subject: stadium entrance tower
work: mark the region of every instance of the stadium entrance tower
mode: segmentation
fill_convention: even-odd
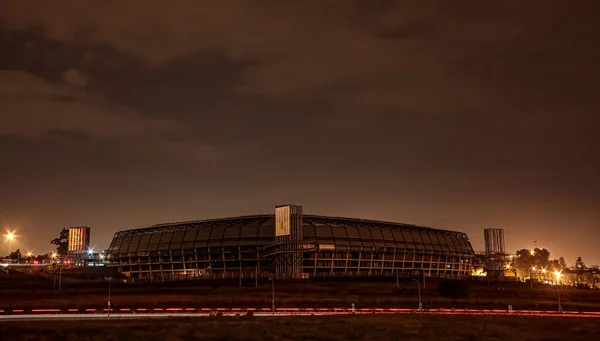
[[[304,277],[303,270],[304,253],[308,251],[313,251],[317,249],[316,241],[312,240],[304,240],[303,235],[303,223],[302,206],[294,205],[283,205],[275,207],[275,243],[265,246],[263,251],[265,257],[272,257],[275,270],[276,277],[299,278]]]
[[[485,248],[485,265],[484,269],[487,273],[487,277],[492,277],[496,279],[502,279],[506,270],[506,267],[508,256],[505,251],[504,230],[502,229],[489,228],[484,230]]]

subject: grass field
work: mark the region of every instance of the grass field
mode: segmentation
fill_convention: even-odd
[[[271,307],[271,283],[263,280],[256,288],[253,280],[247,278],[239,289],[237,280],[207,280],[136,285],[113,283],[111,299],[114,308],[147,307]],[[396,307],[413,308],[418,305],[418,285],[409,279],[402,281],[397,289],[394,277],[376,281],[367,278],[360,281],[337,279],[326,281],[313,280],[275,281],[275,299],[277,307],[349,307],[353,302],[358,307]],[[464,283],[468,288],[466,294],[453,297],[444,294],[440,289],[441,281],[429,280],[422,290],[422,299],[425,307],[455,308],[506,309],[509,304],[515,309],[557,309],[558,294],[557,287],[538,285],[532,290],[528,283],[493,283],[474,281]],[[108,287],[106,282],[83,284],[65,284],[60,291],[53,289],[53,282],[24,274],[15,273],[8,276],[0,276],[0,309],[57,308],[99,308],[107,306]],[[563,289],[560,293],[562,306],[567,310],[600,310],[600,290]]]
[[[281,340],[368,340],[372,341],[393,340],[483,340],[548,340],[591,341],[600,339],[600,333],[597,320],[574,318],[546,317],[486,316],[442,316],[426,315],[421,319],[415,315],[396,315],[392,316],[360,316],[296,317],[265,318],[261,317],[221,317],[172,320],[61,322],[20,322],[0,323],[0,341],[52,340],[71,341],[122,340],[126,341],[183,340],[258,340],[262,341]]]
[[[307,282],[280,282],[275,285],[276,306],[296,307],[346,307],[354,303],[359,307],[417,307],[417,284],[403,283],[397,289],[394,283],[315,283]],[[271,287],[269,283],[263,283],[255,288],[251,282],[240,288],[231,285],[209,286],[201,283],[194,286],[143,287],[129,286],[119,286],[113,287],[111,300],[114,307],[163,307],[167,306],[190,307],[269,307],[271,303]],[[487,308],[505,309],[510,304],[516,309],[557,309],[557,292],[555,287],[538,287],[532,291],[528,285],[514,283],[498,285],[488,285],[481,283],[470,283],[468,296],[454,298],[442,295],[439,291],[439,285],[432,281],[422,292],[424,307]],[[106,305],[108,293],[107,287],[94,288],[82,287],[65,287],[60,291],[49,289],[4,289],[0,291],[0,309],[19,308],[50,308],[101,307]],[[561,291],[561,298],[564,308],[568,310],[600,310],[600,291],[570,289]]]

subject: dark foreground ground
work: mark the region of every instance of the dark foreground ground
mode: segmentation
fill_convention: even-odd
[[[426,315],[421,319],[415,315],[390,315],[386,316],[363,316],[289,317],[272,318],[256,317],[221,317],[169,320],[62,322],[20,322],[0,323],[0,341],[54,340],[69,341],[121,340],[125,341],[184,340],[258,340],[262,341],[279,340],[367,340],[371,341],[396,340],[555,340],[565,341],[586,340],[600,340],[600,323],[595,319],[548,317],[484,316],[440,316]]]
[[[431,308],[507,309],[510,304],[515,309],[555,310],[558,306],[559,293],[563,308],[568,311],[600,311],[600,290],[582,290],[564,287],[560,288],[538,284],[532,287],[527,283],[497,283],[481,281],[446,282],[430,279],[421,290],[423,307]],[[206,280],[158,283],[139,285],[112,283],[111,300],[112,308],[164,308],[168,307],[191,308],[212,308],[243,307],[266,308],[271,307],[272,293],[272,282],[262,280],[256,283],[251,279],[246,279],[241,284],[236,280]],[[350,308],[353,303],[358,308],[386,307],[413,308],[418,307],[418,285],[411,279],[401,279],[397,288],[395,278],[371,278],[349,279],[340,278],[325,280],[276,280],[275,285],[275,302],[277,307],[323,307]],[[108,297],[108,282],[79,283],[65,283],[59,291],[54,285],[53,281],[16,273],[0,276],[0,310],[29,309],[106,309]]]

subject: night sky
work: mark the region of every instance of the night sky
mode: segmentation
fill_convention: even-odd
[[[598,237],[600,230],[600,139],[598,114],[600,106],[600,30],[598,1],[342,1],[232,1],[83,1],[49,1],[1,0],[0,5],[0,228],[17,229],[18,241],[12,247],[44,254],[54,248],[49,243],[64,226],[91,225],[93,246],[106,249],[115,231],[166,222],[274,212],[274,205],[285,203],[303,204],[305,213],[389,220],[467,232],[476,250],[483,250],[483,228],[505,228],[508,249],[547,247],[554,257],[565,256],[570,266],[581,255],[588,265],[599,264]]]

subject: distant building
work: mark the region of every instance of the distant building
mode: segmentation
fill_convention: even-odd
[[[90,240],[90,227],[84,226],[79,227],[73,227],[69,228],[68,251],[69,254],[74,254],[87,252],[89,250]]]

